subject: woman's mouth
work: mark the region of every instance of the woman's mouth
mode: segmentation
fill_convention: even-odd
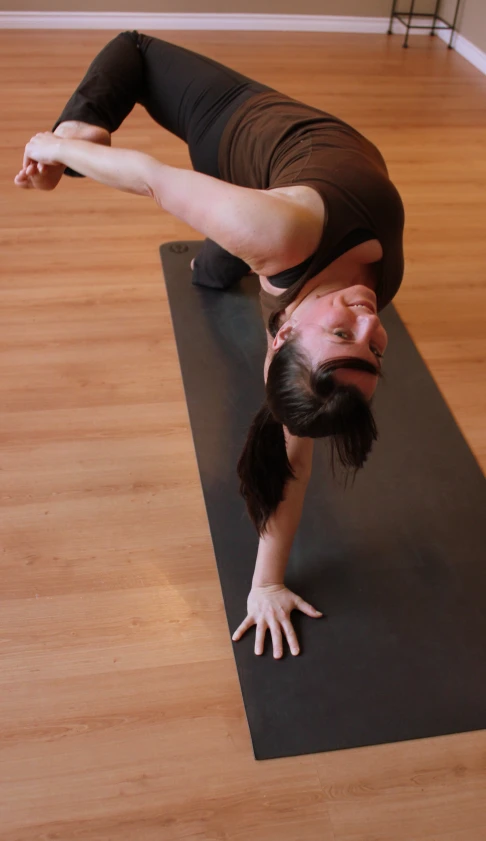
[[[376,315],[376,309],[372,306],[370,302],[364,301],[360,301],[358,302],[354,302],[348,306],[355,308],[361,308],[366,310],[370,313],[374,315]]]

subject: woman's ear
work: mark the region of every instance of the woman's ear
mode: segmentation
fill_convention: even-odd
[[[293,331],[293,325],[288,321],[283,324],[283,325],[278,331],[273,341],[272,346],[275,351],[279,349],[289,338]]]

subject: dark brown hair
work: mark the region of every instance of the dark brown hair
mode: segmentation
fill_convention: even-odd
[[[333,359],[310,369],[308,356],[299,346],[298,340],[295,336],[288,339],[274,355],[269,366],[266,387],[266,401],[253,420],[244,449],[238,463],[240,490],[245,500],[250,518],[261,536],[265,532],[268,520],[282,500],[286,483],[295,477],[288,459],[283,426],[293,435],[312,438],[331,437],[332,453],[345,468],[357,470],[363,466],[377,437],[377,428],[368,402],[356,386],[339,384],[333,376],[337,369],[348,368],[382,376],[379,368],[360,358],[348,357]],[[279,310],[270,315],[269,330],[275,336],[278,329]]]

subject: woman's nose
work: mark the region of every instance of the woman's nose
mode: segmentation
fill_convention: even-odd
[[[360,338],[367,338],[374,334],[377,330],[381,328],[381,322],[379,318],[376,314],[368,313],[360,313],[356,318],[356,325]]]

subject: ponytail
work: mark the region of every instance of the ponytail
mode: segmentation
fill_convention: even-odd
[[[265,402],[252,422],[243,451],[238,462],[237,471],[240,482],[240,492],[246,503],[250,518],[260,535],[265,532],[267,521],[283,499],[283,491],[288,481],[295,477],[288,458],[282,424],[275,419]]]

